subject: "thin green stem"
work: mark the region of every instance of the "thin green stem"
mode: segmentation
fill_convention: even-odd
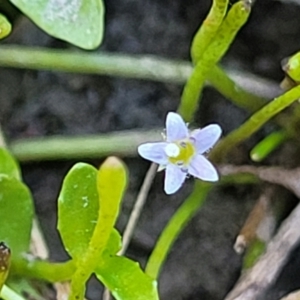
[[[157,279],[161,268],[174,242],[185,226],[192,218],[201,206],[206,197],[207,194],[211,188],[212,185],[204,182],[197,181],[193,192],[184,202],[172,217],[160,236],[152,253],[148,261],[145,271],[148,275],[155,279]]]
[[[224,96],[237,106],[247,110],[251,112],[255,112],[264,105],[266,104],[266,99],[262,97],[257,96],[245,90],[229,77],[223,69],[216,65],[207,73],[206,79],[211,83],[213,87],[217,90]]]
[[[228,4],[228,0],[214,0],[211,8],[206,18],[201,25],[201,26],[195,35],[192,42],[191,51],[191,55],[193,63],[195,64],[199,61],[212,40],[216,34],[221,24],[226,13]]]
[[[211,151],[210,156],[215,162],[219,162],[223,160],[230,150],[238,144],[243,141],[249,137],[258,130],[269,120],[281,111],[287,107],[300,98],[300,86],[297,86],[289,91],[270,102],[257,112],[252,115],[246,122],[237,129],[232,132],[227,136]]]
[[[127,55],[106,53],[91,53],[49,49],[19,46],[11,46],[1,45],[0,50],[0,66],[5,67],[23,68],[40,70],[42,69],[76,73],[99,74],[131,78],[144,79],[165,82],[184,83],[191,72],[191,64],[181,61],[176,61],[150,56]]]
[[[250,152],[250,156],[252,160],[256,162],[260,162],[264,159],[279,146],[288,139],[288,136],[286,132],[282,130],[278,131],[275,131],[270,134],[257,144],[256,145]]]
[[[77,52],[65,50],[56,50],[44,48],[0,45],[0,66],[5,67],[22,68],[40,70],[48,70],[77,73],[98,74],[102,74],[108,76],[117,76],[129,78],[134,78],[158,81],[163,82],[169,82],[182,84],[186,82],[192,71],[192,66],[189,62],[174,60],[169,60],[153,56],[133,56],[121,54],[111,54],[102,52],[96,54],[84,52]],[[239,78],[248,78],[254,76],[244,72],[237,76],[238,72],[234,72],[234,76],[240,86],[244,86],[244,80],[239,84]],[[267,80],[258,77],[251,80],[250,82],[263,82]],[[261,90],[262,97],[270,98],[265,92],[267,89]],[[228,72],[228,76],[224,71],[223,75],[228,77],[232,72]],[[251,91],[253,84],[250,84],[249,91]],[[217,82],[212,79],[213,86]],[[269,81],[265,84],[272,84]],[[219,84],[215,86],[218,89]],[[220,92],[225,89],[226,85]]]
[[[75,159],[84,158],[98,158],[113,154],[119,156],[136,156],[137,146],[145,142],[161,140],[160,130],[153,130],[151,131],[123,131],[99,135],[90,135],[75,137],[71,137],[55,136],[47,138],[33,138],[21,140],[17,140],[10,143],[9,147],[14,156],[20,161],[24,162],[28,161],[41,160]]]
[[[11,274],[17,274],[21,276],[40,279],[49,282],[58,282],[70,280],[75,270],[75,263],[71,260],[61,263],[54,263],[47,261],[39,260],[26,260],[18,261],[17,263],[13,264],[11,270]]]
[[[205,82],[207,75],[223,56],[226,52],[240,29],[246,22],[250,14],[250,7],[241,1],[233,5],[220,27],[213,40],[202,56],[200,61],[196,65],[184,88],[178,112],[187,122],[191,121],[199,103],[199,98]]]

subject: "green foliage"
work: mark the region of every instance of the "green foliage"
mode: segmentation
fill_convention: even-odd
[[[227,11],[228,4],[229,0],[216,0],[212,2],[212,6],[206,18],[194,36],[191,48],[191,57],[194,64],[196,64],[200,59],[213,39],[219,28],[222,23]]]
[[[19,167],[16,161],[15,160],[7,150],[3,148],[0,148],[0,174],[5,174],[9,176],[9,177],[13,177],[19,180],[21,179],[21,175]]]
[[[300,81],[300,52],[298,52],[289,58],[288,58],[287,62],[283,67],[284,70],[289,77],[297,83],[299,83]]]
[[[203,30],[200,28],[193,43],[193,48],[191,51],[195,65],[193,71],[184,88],[178,112],[182,116],[185,121],[190,122],[198,106],[199,98],[205,82],[207,75],[223,56],[226,52],[233,41],[237,33],[246,22],[250,14],[251,10],[247,2],[239,1],[233,5],[226,16],[223,21],[223,16],[226,9],[226,2],[219,0],[220,4],[220,9],[212,10],[209,14],[216,14],[209,17],[215,19],[213,28],[211,29]],[[202,40],[207,47],[205,50],[200,47]],[[202,26],[207,27],[211,24],[204,22]],[[198,55],[197,51],[202,51]],[[217,0],[213,2],[218,2]]]
[[[92,273],[96,272],[98,277],[116,296],[118,300],[135,299],[158,299],[156,282],[143,273],[137,263],[123,257],[115,256],[121,247],[121,237],[114,227],[125,188],[127,184],[127,172],[125,166],[117,158],[109,157],[101,167],[99,171],[92,166],[84,163],[79,163],[74,166],[65,177],[59,198],[58,227],[65,247],[76,263],[76,269],[72,279],[70,299],[80,299],[84,298],[85,283]]]
[[[259,162],[263,160],[272,152],[280,146],[287,138],[287,134],[283,131],[277,131],[272,133],[265,138],[261,141],[251,150],[250,155],[251,159],[256,162]]]
[[[83,254],[87,249],[98,218],[98,210],[99,206],[98,199],[98,194],[96,188],[97,169],[90,165],[83,163],[78,163],[71,169],[65,178],[62,187],[58,200],[58,228],[62,238],[65,247],[71,256],[75,260]]]
[[[159,299],[157,291],[157,282],[142,272],[138,263],[132,261],[124,257],[112,256],[107,256],[101,265],[96,270],[96,275],[111,292],[114,297],[118,300],[154,300]]]
[[[65,263],[57,264],[46,261],[29,262],[24,259],[20,260],[22,253],[28,251],[33,210],[32,199],[26,186],[20,182],[21,175],[17,164],[6,150],[0,148],[0,239],[6,242],[12,250],[14,263],[19,265],[15,270],[26,270],[29,275],[51,281],[72,279],[70,300],[84,299],[86,282],[93,273],[112,293],[117,300],[159,300],[156,280],[167,255],[175,240],[187,223],[195,214],[201,206],[213,185],[197,181],[193,192],[183,203],[171,219],[161,235],[147,265],[145,274],[137,263],[118,255],[121,245],[121,237],[118,231],[114,228],[127,182],[127,171],[122,162],[112,156],[106,160],[99,170],[90,165],[83,163],[76,164],[65,177],[58,201],[58,227],[65,247],[72,259]],[[271,118],[290,105],[300,97],[300,86],[296,87],[263,107],[263,100],[238,88],[232,80],[216,65],[226,52],[240,29],[249,17],[250,11],[249,1],[239,1],[228,7],[228,0],[214,0],[211,11],[194,38],[191,51],[192,61],[195,67],[184,89],[179,111],[187,121],[191,121],[197,108],[199,97],[206,80],[210,80],[226,96],[233,99],[236,104],[254,113],[251,118],[222,140],[209,155],[216,161],[221,161],[232,148],[254,133]],[[100,44],[103,34],[103,20],[104,8],[101,0],[40,0],[36,1],[24,0],[9,0],[14,4],[43,29],[50,34],[85,49],[93,49]],[[78,62],[74,57],[61,52],[53,52],[51,57],[60,63],[55,67],[65,71],[90,71],[96,60],[91,56],[89,68],[84,64],[79,64],[80,68],[73,67]],[[261,160],[280,143],[285,135],[284,131],[270,135],[250,153],[257,160]],[[30,48],[31,55],[39,58],[32,62],[17,51],[17,60],[21,66],[33,66],[37,68],[43,68],[49,56],[37,56]],[[300,80],[299,65],[300,54],[298,53],[289,59],[286,68],[287,75],[296,82]],[[264,249],[264,243],[258,241],[248,250],[245,260],[245,267],[251,266]],[[9,22],[0,13],[0,38],[5,37],[11,30]],[[107,60],[119,69],[121,63],[112,56]],[[141,76],[136,73],[139,68],[137,63],[132,76]],[[60,61],[69,62],[68,67]]]
[[[66,41],[84,49],[93,49],[100,45],[103,37],[104,23],[104,8],[102,0],[72,0],[68,1],[48,0],[41,0],[37,1],[27,0],[9,0],[15,5],[26,15],[35,22],[35,23],[49,34],[55,37]]]
[[[0,240],[4,242],[12,250],[12,262],[17,259],[21,258],[22,255],[29,250],[30,238],[33,214],[33,204],[30,192],[26,186],[16,178],[1,174],[0,179]]]
[[[0,39],[2,39],[9,35],[11,31],[11,25],[10,23],[5,16],[0,13]]]
[[[61,191],[58,200],[58,229],[61,235],[64,245],[66,249],[74,260],[81,258],[83,253],[87,251],[91,239],[98,219],[99,205],[99,199],[96,182],[98,170],[89,164],[83,163],[77,163],[68,173],[64,179]],[[121,238],[119,234],[116,230],[113,230],[107,243],[107,247],[110,253],[115,253],[121,248]]]

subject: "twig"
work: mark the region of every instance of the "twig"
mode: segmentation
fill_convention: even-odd
[[[123,234],[122,247],[118,254],[123,255],[126,251],[131,239],[138,220],[145,203],[148,193],[153,181],[157,171],[158,167],[158,165],[154,163],[152,163],[144,179],[144,181],[140,190],[136,201],[128,222],[126,226],[125,230]]]
[[[300,199],[300,168],[291,169],[287,169],[279,167],[258,167],[247,165],[241,166],[227,165],[223,165],[218,168],[219,172],[223,175],[228,175],[241,173],[245,173],[252,174],[256,176],[260,179],[268,182],[280,185],[286,188],[295,194]]]
[[[264,295],[270,285],[272,285],[278,277],[290,254],[298,243],[300,242],[300,203],[297,206],[286,220],[282,224],[276,235],[267,247],[266,253],[261,256],[255,266],[244,274],[233,289],[224,300],[252,300],[261,299]]]
[[[280,299],[281,300],[299,300],[300,298],[300,291],[298,290],[296,291],[295,291]]]
[[[269,244],[265,253],[258,261],[255,266],[244,274],[232,291],[228,295],[225,300],[254,300],[259,299],[264,296],[264,294],[270,285],[273,284],[278,277],[290,254],[298,243],[300,242],[300,233],[299,229],[300,223],[300,203],[286,220],[282,224],[277,234]],[[239,166],[226,165],[220,166],[219,170],[222,175],[226,175],[242,173],[247,173],[255,175],[262,180],[284,186],[295,194],[300,199],[300,186],[299,182],[300,174],[300,168],[289,170],[277,167],[262,167],[258,168],[253,166]]]
[[[269,186],[264,189],[259,198],[251,211],[238,236],[235,243],[234,248],[237,253],[240,254],[244,253],[246,249],[255,239],[259,234],[259,230],[265,219],[270,213],[270,206],[271,198],[275,189]],[[270,239],[270,232],[268,232],[267,239]],[[266,239],[265,235],[263,238]]]

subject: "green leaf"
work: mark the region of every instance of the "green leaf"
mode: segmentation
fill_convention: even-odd
[[[121,236],[119,232],[114,228],[111,233],[109,239],[103,252],[103,256],[110,255],[114,255],[120,250],[122,245]]]
[[[40,27],[49,34],[55,37],[66,41],[84,49],[95,49],[101,42],[103,37],[104,15],[104,8],[102,0],[20,0],[9,0],[15,5],[26,15]]]
[[[250,155],[251,159],[256,162],[260,162],[263,160],[280,146],[284,141],[288,139],[288,136],[286,132],[282,131],[277,131],[270,134],[261,141],[251,150]]]
[[[114,297],[118,300],[154,300],[159,299],[157,288],[157,282],[144,273],[141,269],[138,263],[132,261],[124,257],[120,257],[116,256],[112,257],[107,256],[101,265],[97,268],[96,273],[97,278],[108,288]]]
[[[289,77],[293,80],[298,83],[300,82],[300,52],[298,52],[296,53],[287,59],[287,63],[283,66],[283,69]]]
[[[5,16],[0,13],[0,39],[2,39],[6,37],[6,36],[10,34],[11,30],[11,25]]]
[[[97,169],[88,164],[82,163],[77,163],[69,172],[66,176],[58,199],[58,228],[66,249],[73,258],[75,259],[79,258],[86,252],[98,218],[99,203],[96,183],[97,179]]]
[[[86,248],[81,250],[81,254],[77,256],[77,269],[72,278],[71,287],[70,300],[83,299],[85,292],[85,283],[101,261],[106,250],[109,252],[108,248],[115,251],[119,249],[120,240],[118,235],[114,234],[114,226],[119,212],[119,208],[121,201],[127,182],[127,171],[123,163],[115,157],[109,157],[101,166],[100,170],[97,173],[97,180],[92,180],[86,187],[92,189],[97,188],[98,192],[99,210],[97,210],[97,214],[98,218],[89,242]],[[83,177],[82,179],[80,179],[81,184],[85,184],[86,182]],[[82,216],[76,216],[82,219]]]
[[[2,148],[0,148],[0,174],[5,174],[9,176],[13,177],[19,180],[21,179],[21,176],[19,167],[16,161],[12,156],[6,149]]]
[[[127,183],[127,176],[128,178],[126,167],[122,161],[115,157],[108,157],[101,166],[98,172],[97,179],[97,185],[100,204],[99,215],[99,221],[96,226],[90,245],[90,255],[94,260],[101,257],[101,252],[103,252],[107,246],[108,241],[114,228],[116,220],[119,214],[120,206]]]
[[[157,282],[144,273],[141,269],[138,263],[132,261],[124,257],[114,256],[116,250],[115,246],[118,238],[116,235],[114,243],[108,242],[106,245],[105,250],[102,254],[102,258],[99,262],[95,272],[98,278],[111,292],[117,300],[154,300],[159,299],[157,289]],[[127,182],[127,172],[120,160],[110,156],[100,168],[97,181],[101,204],[100,211],[99,233],[108,232],[113,225],[118,214],[120,202]]]
[[[32,197],[27,187],[21,182],[15,178],[1,174],[0,177],[0,241],[4,242],[11,250],[12,254],[12,261],[16,258],[20,258],[21,255],[29,250],[30,238],[33,214],[34,213]]]

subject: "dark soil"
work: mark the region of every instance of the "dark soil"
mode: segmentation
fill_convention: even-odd
[[[69,74],[44,71],[18,70],[0,68],[0,120],[9,141],[20,137],[45,136],[57,134],[74,135],[109,132],[114,130],[163,127],[166,113],[171,110],[176,110],[181,94],[182,86],[152,82],[96,76]],[[217,300],[222,299],[234,284],[240,274],[241,258],[234,252],[232,247],[237,234],[259,193],[259,186],[231,186],[215,188],[201,210],[179,237],[163,269],[159,283],[161,299],[166,300]],[[146,0],[106,0],[106,30],[104,43],[99,50],[137,54],[154,54],[162,57],[189,60],[189,46],[194,33],[208,11],[211,1],[181,0],[174,1]],[[228,66],[248,71],[280,82],[283,76],[280,64],[281,60],[299,50],[300,6],[273,0],[257,1],[248,24],[241,31],[223,62]],[[56,200],[63,177],[75,161],[57,162],[42,162],[22,165],[24,179],[31,189],[35,198],[36,208],[53,260],[64,260],[66,256],[56,230]],[[162,192],[163,174],[159,173],[156,178],[130,248],[128,255],[144,264],[151,251],[159,234],[172,214],[191,190],[193,182],[192,178],[175,196],[169,197]],[[196,119],[199,126],[214,122],[221,124],[226,134],[244,121],[249,114],[236,108],[214,90],[206,88]],[[61,48],[73,47],[49,37],[26,19],[16,20],[14,32],[4,43]],[[130,171],[130,181],[118,227],[122,230],[149,164],[140,158],[125,159]],[[288,291],[300,285],[300,277],[291,266],[265,299],[275,300]],[[252,139],[238,149],[239,163],[248,163],[248,150],[256,139]],[[101,287],[93,279],[88,295],[89,300],[99,299]],[[280,149],[273,157],[272,162],[289,164],[294,158],[285,156]],[[88,162],[99,165],[101,161],[91,160],[87,157]],[[300,264],[296,254],[293,263]],[[264,135],[263,130],[256,137]]]

